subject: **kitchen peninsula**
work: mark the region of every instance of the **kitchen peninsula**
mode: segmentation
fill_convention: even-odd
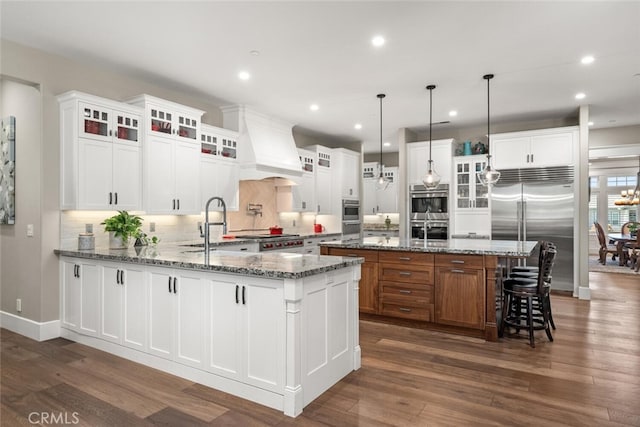
[[[321,244],[321,254],[365,258],[360,283],[359,302],[361,319],[379,320],[413,324],[417,326],[484,338],[488,341],[497,341],[501,311],[502,278],[513,261],[531,256],[538,242],[524,242],[491,240],[451,239],[447,241],[431,241],[417,246],[403,239],[383,237],[369,237],[357,242],[342,243],[334,242]]]
[[[361,259],[285,253],[256,253],[213,250],[206,258],[203,251],[188,246],[163,245],[129,249],[59,250],[62,291],[61,302],[61,336],[280,410],[291,417],[300,414],[305,406],[350,372],[360,368],[358,313],[358,285]]]

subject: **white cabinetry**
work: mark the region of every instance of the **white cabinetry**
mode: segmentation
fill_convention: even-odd
[[[98,264],[89,262],[87,260],[65,259],[62,265],[61,273],[62,279],[62,326],[90,336],[98,336],[100,317],[100,273]]]
[[[276,189],[277,193],[276,205],[278,212],[315,212],[317,208],[315,201],[315,176],[316,152],[302,149],[298,149],[299,156],[302,170],[302,175],[295,179],[297,185],[278,185]]]
[[[60,108],[61,174],[61,205],[63,209],[102,210],[139,210],[141,206],[141,162],[140,158],[142,110],[137,107],[78,92],[72,91],[59,96]]]
[[[333,193],[341,197],[334,197],[340,204],[334,211],[339,212],[341,208],[341,204],[342,199],[359,199],[359,182],[360,158],[359,153],[349,150],[340,148],[332,150],[333,186]]]
[[[146,95],[141,95],[128,102],[145,108],[145,138],[143,164],[144,209],[149,214],[175,214],[179,215],[196,214],[201,213],[200,198],[200,121],[203,111]]]
[[[332,150],[323,146],[315,145],[306,148],[315,152],[317,160],[315,174],[315,201],[316,207],[315,212],[318,214],[337,214],[332,211],[333,192],[332,189],[332,175],[333,171],[332,158]]]
[[[205,299],[206,280],[197,272],[182,270],[174,270],[163,268],[147,268],[149,288],[148,293],[148,336],[149,340],[148,351],[152,354],[187,365],[197,367],[203,367],[205,360],[205,347],[202,339],[204,335],[205,321]]]
[[[399,185],[398,182],[398,167],[383,167],[383,175],[389,182],[386,188],[382,189],[377,187],[377,182],[379,175],[379,164],[372,162],[370,163],[365,163],[363,167],[363,211],[364,215],[374,215],[380,213],[395,213],[399,211],[398,206]],[[369,177],[373,174],[374,178]]]
[[[267,390],[280,393],[284,386],[284,371],[285,343],[283,333],[285,322],[284,294],[281,282],[265,280],[251,284],[230,281],[226,282],[215,280],[210,285],[208,327],[210,340],[208,351],[209,357],[205,369],[213,373]]]
[[[507,169],[572,165],[574,161],[574,145],[578,138],[576,128],[562,128],[500,134],[492,136],[490,149],[493,159],[493,164],[496,169]]]
[[[429,141],[407,143],[407,184],[422,184],[422,178],[427,171],[428,167],[429,153]],[[446,184],[450,183],[452,175],[452,147],[453,139],[440,140],[432,141],[431,155],[434,169],[441,177],[441,183]]]
[[[486,165],[486,155],[472,155],[470,156],[459,156],[454,158],[454,167],[455,173],[453,194],[455,198],[454,225],[455,230],[453,234],[462,234],[475,233],[483,235],[488,233],[491,227],[489,187],[481,183],[477,177],[477,173],[483,170]]]
[[[237,162],[237,132],[202,124],[201,139],[201,163],[200,182],[202,211],[204,211],[206,203],[213,196],[223,197],[228,211],[239,211],[239,170]],[[217,203],[212,203],[209,209],[213,211],[221,211],[222,207]]]
[[[102,267],[101,288],[101,309],[100,338],[140,350],[146,350],[146,302],[147,294],[143,268],[130,265],[126,266],[104,262]]]

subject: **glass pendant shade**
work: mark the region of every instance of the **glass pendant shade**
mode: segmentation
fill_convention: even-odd
[[[385,190],[388,186],[389,185],[389,181],[385,178],[382,172],[380,172],[380,174],[377,180],[376,181],[376,185],[377,189],[381,190]]]
[[[429,160],[428,170],[422,178],[423,183],[427,189],[432,189],[436,188],[439,184],[441,180],[440,176],[433,167],[433,160]]]

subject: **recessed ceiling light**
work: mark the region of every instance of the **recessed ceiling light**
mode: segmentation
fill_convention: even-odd
[[[581,92],[582,93],[578,93],[575,95],[575,99],[580,100],[585,98],[586,96],[586,94]]]
[[[251,50],[249,53],[254,56],[259,56],[260,54],[261,53],[257,50]]]
[[[589,55],[587,56],[586,56],[581,59],[581,63],[586,65],[589,64],[593,63],[595,59],[593,56]]]
[[[354,128],[358,130],[362,129],[362,124],[358,123],[357,122],[354,126]]]
[[[250,75],[247,71],[242,71],[238,73],[238,78],[242,80],[249,80],[251,76]]]
[[[449,116],[452,117],[453,117],[457,116],[458,112],[456,110],[452,110],[449,112]]]
[[[311,104],[310,106],[310,110],[313,111],[317,111],[319,110],[319,106],[316,104]]]
[[[389,142],[384,142],[383,146],[387,147],[391,146],[391,143]]]
[[[593,121],[589,121],[588,124],[588,126],[593,126],[594,124],[594,122]]]
[[[371,41],[372,45],[376,47],[380,47],[384,45],[385,43],[385,39],[381,36],[374,36]]]

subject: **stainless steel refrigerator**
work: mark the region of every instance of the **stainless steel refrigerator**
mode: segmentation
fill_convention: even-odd
[[[536,241],[547,240],[556,244],[558,249],[556,261],[552,271],[552,289],[574,291],[574,273],[573,267],[574,249],[574,200],[573,167],[551,167],[541,168],[501,170],[500,180],[493,187],[491,191],[492,231],[492,240],[507,240]],[[525,261],[527,265],[538,265],[538,251]]]

